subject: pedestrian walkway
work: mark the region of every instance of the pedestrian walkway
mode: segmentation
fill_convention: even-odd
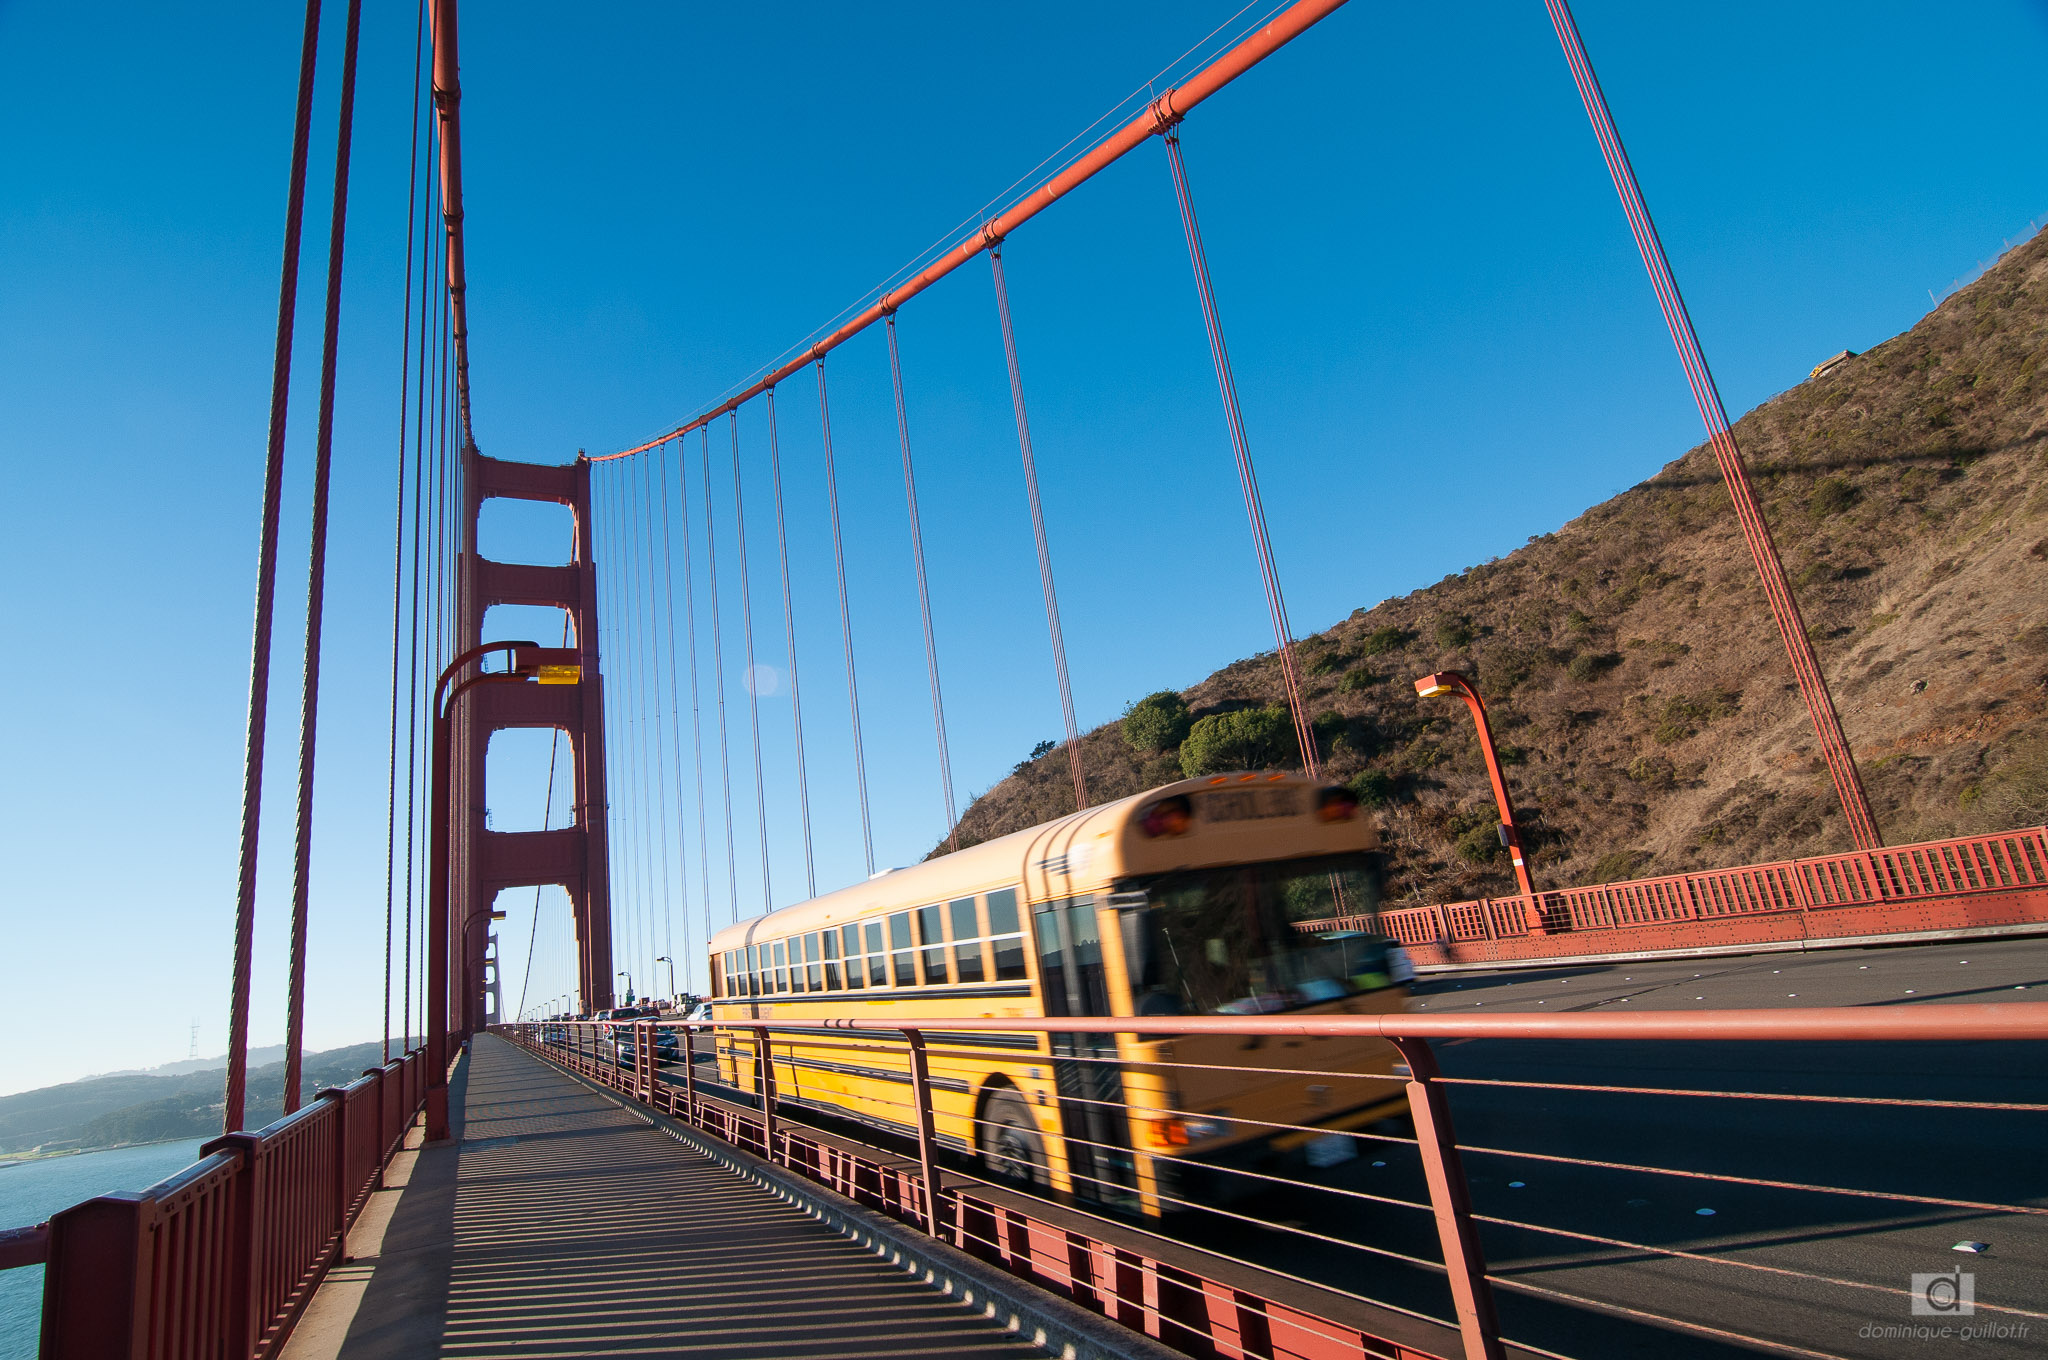
[[[413,1360],[434,1355],[483,1360],[591,1355],[688,1356],[759,1360],[805,1357],[1034,1357],[1045,1353],[632,1115],[578,1082],[490,1035],[479,1035],[451,1093],[456,1137],[451,1144],[402,1153],[349,1238],[348,1260],[331,1271],[284,1350],[285,1360]]]

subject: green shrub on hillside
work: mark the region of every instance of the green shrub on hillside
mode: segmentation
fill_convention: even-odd
[[[1346,787],[1366,806],[1378,807],[1386,805],[1394,800],[1397,790],[1397,780],[1392,776],[1380,770],[1366,770],[1349,781]]]
[[[1858,491],[1847,479],[1837,476],[1822,478],[1814,487],[1808,498],[1808,508],[1817,517],[1827,517],[1841,513],[1851,507],[1858,498]]]
[[[1211,715],[1194,722],[1180,746],[1181,768],[1187,777],[1228,771],[1278,768],[1298,761],[1297,745],[1290,715],[1283,705]]]
[[[1121,719],[1120,732],[1129,748],[1142,754],[1171,750],[1182,743],[1189,733],[1190,717],[1186,704],[1179,694],[1171,691],[1160,691],[1146,696],[1131,704]]]
[[[1382,683],[1385,677],[1363,668],[1346,671],[1336,687],[1339,692],[1348,693],[1360,691]]]
[[[1373,656],[1403,647],[1414,638],[1414,634],[1398,626],[1390,625],[1375,630],[1365,638],[1361,646],[1362,656]]]
[[[1620,663],[1620,655],[1613,653],[1585,653],[1573,657],[1567,667],[1567,673],[1572,680],[1582,683],[1592,682]]]
[[[1470,619],[1460,616],[1441,620],[1435,625],[1434,636],[1439,647],[1451,649],[1460,648],[1470,643],[1475,635]]]

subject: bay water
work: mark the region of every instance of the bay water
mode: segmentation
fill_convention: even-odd
[[[108,1150],[0,1165],[0,1227],[23,1227],[47,1220],[52,1214],[84,1200],[114,1191],[139,1191],[161,1181],[197,1160],[200,1139]],[[0,1272],[0,1360],[34,1360],[39,1344],[43,1273],[41,1266]]]

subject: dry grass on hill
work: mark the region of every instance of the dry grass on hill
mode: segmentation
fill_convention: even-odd
[[[1415,697],[1412,678],[1450,667],[1477,677],[1506,758],[1540,884],[1553,886],[1817,854],[1848,847],[1842,816],[1712,455],[1701,445],[1644,482],[1511,554],[1364,611],[1298,644],[1310,709],[1325,718],[1327,771],[1342,780],[1376,770],[1393,794],[1378,812],[1394,846],[1394,896],[1438,900],[1513,891],[1504,860],[1486,844],[1493,817],[1483,766],[1462,705]],[[1887,842],[2040,822],[2048,816],[2048,236],[2048,232],[2023,244],[1907,332],[1751,410],[1735,427]],[[1063,749],[1027,762],[968,807],[959,831],[968,845],[1070,812],[1074,803]],[[1105,801],[1181,777],[1175,755],[1132,752],[1112,722],[1081,737],[1091,801]],[[1183,693],[1196,716],[1283,698],[1271,654],[1233,663]]]

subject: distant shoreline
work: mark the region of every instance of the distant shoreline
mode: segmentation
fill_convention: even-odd
[[[62,1149],[49,1152],[0,1153],[0,1169],[26,1163],[100,1152],[157,1146],[173,1143],[205,1140],[191,1136],[121,1143],[87,1148]]]

